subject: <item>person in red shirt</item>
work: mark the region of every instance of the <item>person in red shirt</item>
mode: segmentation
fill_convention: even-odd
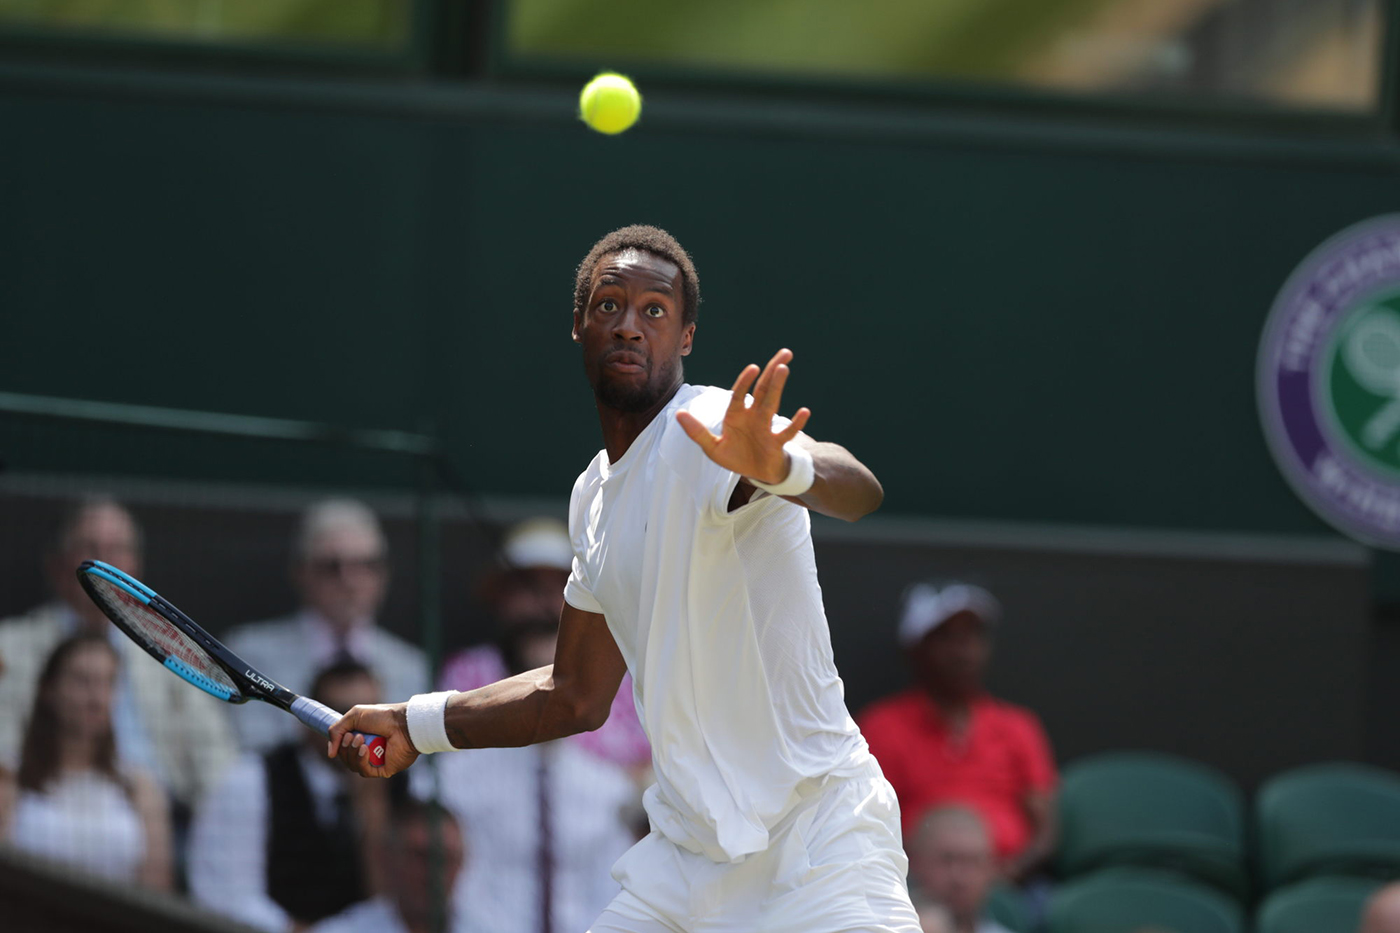
[[[919,583],[908,590],[898,633],[915,681],[913,686],[869,705],[858,718],[859,726],[899,799],[905,836],[910,838],[922,815],[931,808],[958,803],[973,808],[985,821],[1004,873],[1013,880],[1025,880],[1048,859],[1054,848],[1056,771],[1048,740],[1035,713],[989,695],[982,684],[991,649],[990,629],[1000,620],[1000,604],[981,587],[957,583],[940,588]]]

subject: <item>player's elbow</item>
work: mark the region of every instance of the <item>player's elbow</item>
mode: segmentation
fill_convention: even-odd
[[[576,721],[580,732],[597,730],[603,726],[609,717],[611,711],[612,695],[591,698],[581,706],[577,713]]]
[[[579,691],[570,691],[567,696],[563,697],[568,719],[568,730],[571,734],[575,733],[593,731],[601,727],[610,715],[612,696],[593,696]]]
[[[868,499],[868,506],[864,512],[858,517],[863,517],[872,513],[879,509],[883,503],[884,497],[884,491],[882,486],[876,478],[872,475],[870,478],[870,489]]]
[[[860,495],[854,498],[847,509],[839,517],[849,522],[855,522],[877,510],[883,504],[884,494],[882,486],[874,476],[868,474]]]

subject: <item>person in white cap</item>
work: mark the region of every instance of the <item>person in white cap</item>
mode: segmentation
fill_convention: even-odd
[[[960,582],[941,586],[915,584],[906,593],[898,634],[915,684],[866,708],[857,719],[868,743],[898,795],[906,839],[930,808],[956,804],[968,806],[981,816],[990,832],[1002,871],[1013,880],[1026,880],[1052,853],[1055,841],[1054,798],[1057,775],[1048,739],[1035,713],[989,695],[982,682],[991,651],[991,630],[1001,618],[1001,605],[987,590]]]
[[[439,690],[474,690],[513,675],[552,663],[559,618],[564,605],[564,590],[571,569],[573,553],[566,524],[556,519],[540,516],[513,525],[504,536],[496,568],[484,580],[480,595],[496,627],[496,642],[471,647],[447,659],[439,679]],[[652,752],[636,713],[630,675],[625,677],[615,697],[608,720],[600,729],[571,736],[569,740],[594,755],[618,765],[640,779],[648,770]]]
[[[749,364],[730,389],[685,384],[681,359],[692,351],[700,293],[687,252],[665,230],[639,225],[615,230],[594,244],[577,270],[572,321],[600,422],[603,447],[573,485],[569,524],[573,555],[554,664],[463,694],[417,696],[405,703],[355,708],[332,727],[328,752],[364,775],[381,775],[408,767],[423,753],[543,742],[602,725],[624,674],[631,671],[638,710],[651,742],[656,780],[643,797],[652,830],[612,867],[622,890],[589,929],[591,933],[686,933],[727,930],[775,933],[919,933],[908,891],[895,796],[846,709],[819,588],[809,510],[852,522],[879,508],[884,492],[872,472],[843,447],[802,433],[811,411],[778,416],[793,353],[780,349],[763,369]],[[372,766],[352,730],[386,736],[385,765]]]

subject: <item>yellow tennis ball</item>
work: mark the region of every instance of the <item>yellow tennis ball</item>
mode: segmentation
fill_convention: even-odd
[[[582,90],[579,103],[581,119],[591,128],[602,133],[612,135],[625,131],[635,123],[641,111],[641,96],[631,81],[621,74],[605,72],[597,75]]]

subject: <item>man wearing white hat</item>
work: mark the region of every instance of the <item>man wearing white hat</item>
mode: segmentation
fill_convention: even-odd
[[[898,636],[916,683],[899,693],[873,703],[858,718],[863,734],[899,798],[906,838],[929,808],[959,803],[975,810],[987,825],[1005,873],[1014,880],[1024,879],[1047,859],[1054,847],[1054,792],[1057,776],[1048,740],[1036,714],[987,694],[982,681],[991,650],[990,630],[1000,622],[1001,609],[997,600],[983,588],[959,582],[939,587],[920,583],[907,590]]]
[[[559,616],[564,602],[564,588],[572,568],[573,552],[566,524],[554,518],[539,517],[523,521],[508,529],[501,544],[498,567],[485,580],[480,594],[497,628],[497,642],[468,648],[448,659],[442,670],[439,689],[465,691],[491,684],[512,675],[552,663]],[[635,710],[631,677],[627,675],[618,689],[607,722],[599,729],[570,736],[569,741],[595,755],[620,766],[639,778],[650,768],[650,746]]]

